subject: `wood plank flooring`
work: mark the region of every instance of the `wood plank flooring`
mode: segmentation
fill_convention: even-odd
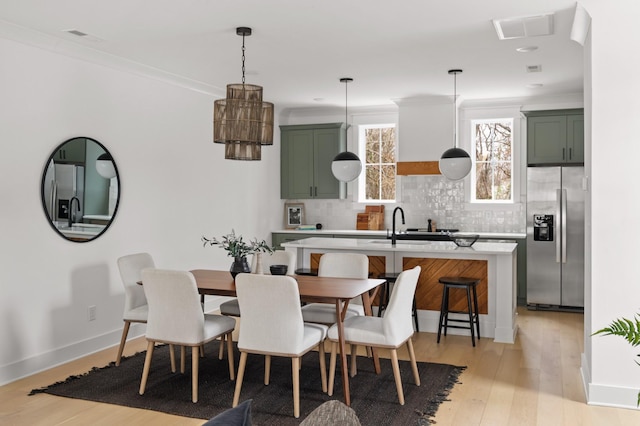
[[[512,345],[495,343],[489,339],[481,339],[473,349],[469,337],[451,335],[443,337],[439,346],[434,333],[417,333],[413,340],[418,360],[468,366],[448,399],[441,405],[434,420],[438,426],[479,425],[493,426],[508,425],[625,426],[640,425],[640,411],[586,405],[579,368],[583,344],[583,314],[529,311],[520,307],[518,320],[520,327],[517,342]],[[115,359],[116,351],[115,347],[0,387],[0,425],[148,425],[202,425],[203,420],[172,416],[156,412],[65,398],[42,394],[27,396],[30,390],[88,371],[92,366],[102,366]],[[131,354],[146,348],[143,338],[128,342],[125,352]],[[352,398],[358,398],[358,389],[352,389]],[[400,353],[401,358],[407,359],[406,353]],[[361,358],[358,362],[368,362]]]

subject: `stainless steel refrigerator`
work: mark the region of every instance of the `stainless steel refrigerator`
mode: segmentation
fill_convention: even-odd
[[[584,209],[585,199],[583,167],[563,166],[565,167],[528,167],[527,172],[527,303],[529,307],[539,309],[578,310],[584,307]]]
[[[67,221],[69,217],[70,202],[73,197],[78,198],[78,204],[74,203],[73,210],[73,214],[74,222],[80,222],[84,212],[84,166],[69,164],[58,164],[51,160],[48,165],[47,170],[43,179],[43,201],[49,218],[53,221]]]

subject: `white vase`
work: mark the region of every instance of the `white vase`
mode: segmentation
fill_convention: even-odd
[[[262,253],[258,252],[257,252],[253,255],[256,256],[255,263],[255,269],[254,273],[257,274],[263,274],[262,261]]]

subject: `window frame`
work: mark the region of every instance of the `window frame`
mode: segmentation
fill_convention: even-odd
[[[361,136],[360,126],[378,127],[385,126],[394,126],[396,139],[395,143],[396,157],[396,168],[398,159],[399,147],[399,139],[398,112],[394,109],[376,107],[359,110],[351,116],[351,123],[348,130],[349,145],[354,152],[363,160],[363,172],[358,179],[349,185],[353,185],[352,198],[353,202],[361,204],[393,204],[398,202],[401,198],[401,187],[396,170],[395,200],[366,200],[366,194],[365,187],[366,175],[364,171],[365,166],[364,162],[366,150],[366,145],[365,141]]]
[[[523,149],[521,141],[525,140],[522,132],[527,130],[523,124],[524,117],[521,112],[519,106],[475,107],[462,108],[460,126],[462,147],[468,150],[472,160],[472,170],[465,189],[465,202],[470,204],[475,209],[497,210],[514,209],[522,202],[521,198],[525,191],[521,186],[525,180],[521,174],[526,171],[526,158],[521,157],[526,154],[526,149]],[[510,118],[513,124],[512,131],[512,147],[511,152],[512,174],[512,200],[475,200],[476,161],[474,125],[474,121],[497,121]]]
[[[471,203],[484,204],[512,204],[514,201],[514,182],[515,178],[514,161],[514,121],[513,117],[501,117],[499,118],[487,118],[477,119],[477,118],[469,120],[470,130],[470,144],[472,148],[470,153],[472,161],[471,180],[469,195]],[[488,199],[477,199],[476,185],[477,183],[477,158],[475,138],[475,128],[478,123],[488,123],[503,122],[505,121],[510,121],[511,127],[511,157],[509,161],[511,165],[511,198],[507,200]]]

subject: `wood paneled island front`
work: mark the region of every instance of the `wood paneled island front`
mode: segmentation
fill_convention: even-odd
[[[421,331],[437,332],[442,289],[437,280],[443,276],[467,276],[481,279],[478,290],[481,330],[481,337],[492,337],[496,342],[507,343],[514,343],[517,332],[516,312],[517,266],[517,244],[502,242],[477,242],[470,248],[457,247],[453,242],[444,241],[399,241],[393,247],[390,240],[372,240],[341,238],[318,238],[314,237],[281,244],[286,250],[295,251],[297,256],[298,268],[316,269],[318,260],[323,253],[332,252],[354,252],[368,255],[370,262],[370,276],[377,277],[390,273],[397,273],[420,264],[422,270],[416,291],[416,303],[418,310],[418,317]],[[463,292],[451,295],[451,308],[465,310],[466,304]],[[468,330],[449,329],[448,334],[468,334]]]

